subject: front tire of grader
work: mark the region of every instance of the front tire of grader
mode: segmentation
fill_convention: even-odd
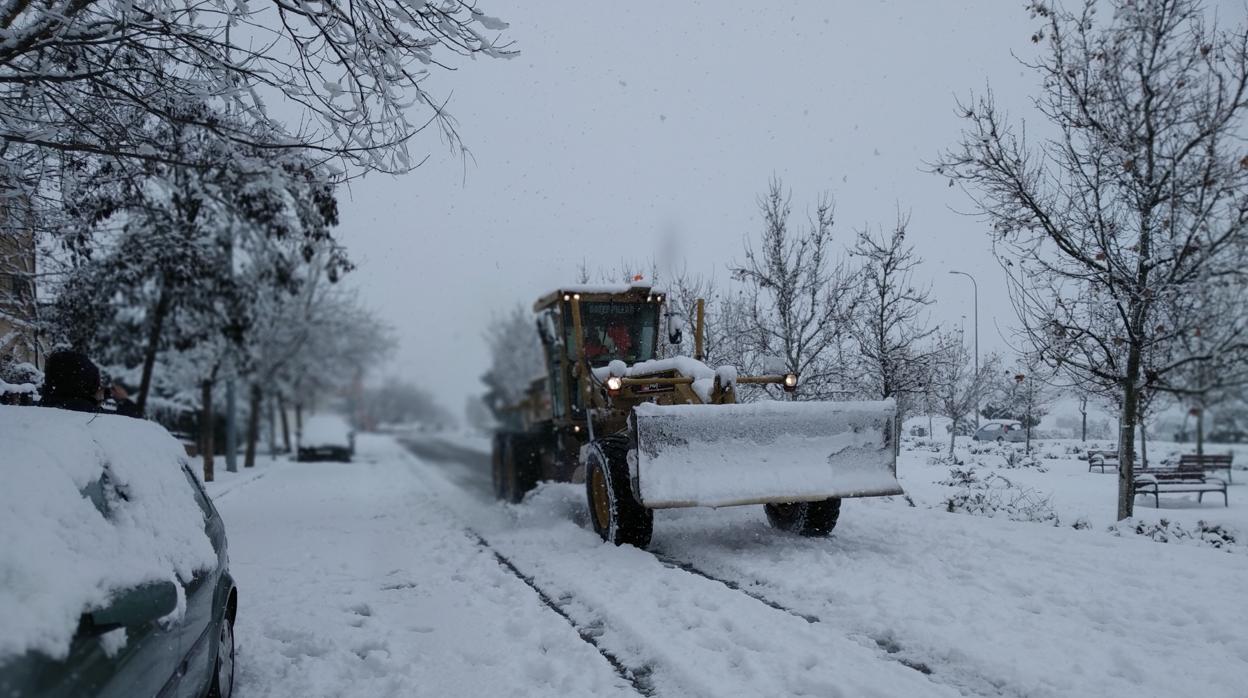
[[[595,442],[591,447],[586,468],[586,487],[590,518],[594,529],[604,541],[618,545],[628,544],[643,549],[650,543],[653,529],[653,512],[637,501],[631,489],[627,459],[627,441],[621,438],[606,437]]]
[[[839,517],[841,502],[841,498],[830,498],[822,501],[775,504],[765,504],[764,508],[769,523],[773,528],[810,537],[828,536],[835,527]]]

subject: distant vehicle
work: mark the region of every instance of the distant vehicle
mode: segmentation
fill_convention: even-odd
[[[4,441],[6,488],[0,488],[0,528],[5,528],[6,542],[0,556],[7,593],[16,593],[20,606],[6,609],[5,634],[10,656],[0,650],[0,695],[36,698],[159,696],[231,698],[234,680],[236,588],[228,567],[227,541],[221,517],[187,465],[181,445],[160,426],[150,421],[37,407],[0,407],[0,440]],[[60,570],[68,579],[57,579],[47,571]]]
[[[343,417],[335,414],[320,414],[309,417],[302,426],[296,460],[301,462],[320,461],[333,461],[350,462],[354,452],[354,431]]]
[[[974,441],[1018,442],[1024,442],[1026,438],[1026,432],[1024,426],[1021,422],[1010,420],[996,420],[983,423],[972,437]]]

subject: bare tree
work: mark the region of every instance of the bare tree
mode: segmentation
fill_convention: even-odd
[[[982,360],[977,373],[970,349],[966,346],[960,333],[949,332],[938,337],[936,343],[940,350],[933,358],[929,393],[933,399],[933,406],[940,415],[950,419],[950,447],[949,454],[952,459],[959,423],[975,410],[977,401],[994,374],[998,371],[999,360],[991,355]]]
[[[49,0],[42,2],[7,0],[0,4],[0,94],[0,132],[10,161],[51,153],[72,153],[170,161],[176,156],[132,127],[148,118],[211,131],[222,137],[254,147],[313,150],[360,170],[404,171],[414,164],[407,149],[410,137],[432,124],[454,145],[458,144],[454,121],[425,85],[431,70],[448,69],[454,56],[509,56],[514,54],[497,33],[508,26],[466,1],[395,3],[388,0],[232,3],[215,0]],[[268,101],[299,108],[298,130],[279,139],[201,114],[177,110],[177,104],[210,100],[278,133],[284,131],[268,111]]]
[[[754,373],[759,370],[754,357],[744,350],[742,322],[744,315],[738,292],[729,285],[721,285],[715,278],[691,273],[686,269],[674,273],[666,284],[668,311],[674,315],[672,322],[681,329],[681,342],[673,348],[678,354],[695,356],[696,304],[698,299],[704,299],[703,361],[713,366],[724,365],[734,366],[746,373]],[[741,386],[743,396],[748,396],[749,386]]]
[[[1132,516],[1134,440],[1140,392],[1164,384],[1168,373],[1223,352],[1243,352],[1242,340],[1224,337],[1198,354],[1172,355],[1164,347],[1195,330],[1187,321],[1174,326],[1159,322],[1160,310],[1216,279],[1244,278],[1239,260],[1248,224],[1248,165],[1239,136],[1248,99],[1248,28],[1224,32],[1208,25],[1198,0],[1110,0],[1111,18],[1105,25],[1096,20],[1097,0],[1086,0],[1078,13],[1055,9],[1045,2],[1032,2],[1029,10],[1044,23],[1032,40],[1047,43],[1047,51],[1029,67],[1043,80],[1036,106],[1057,131],[1053,138],[1034,144],[995,106],[991,93],[961,110],[969,124],[960,144],[944,156],[935,170],[967,185],[980,210],[991,223],[998,253],[1007,269],[1020,319],[1037,355],[1081,379],[1117,385],[1122,397],[1118,517]]]
[[[1207,360],[1183,363],[1166,376],[1157,389],[1174,397],[1195,416],[1196,449],[1198,454],[1204,454],[1205,416],[1208,409],[1230,401],[1248,385],[1248,365],[1241,345],[1248,340],[1248,315],[1243,308],[1243,300],[1248,294],[1248,289],[1227,279],[1220,279],[1197,287],[1180,299],[1161,308],[1161,323],[1173,327],[1191,327],[1190,332],[1182,333],[1164,347],[1168,352],[1165,362],[1174,363],[1191,356],[1208,356]]]
[[[842,391],[848,379],[837,352],[847,337],[856,299],[857,277],[839,260],[833,261],[832,230],[835,215],[832,200],[827,195],[819,200],[804,232],[790,230],[791,196],[775,178],[758,202],[764,223],[761,245],[757,249],[747,241],[744,263],[730,268],[734,278],[744,283],[745,314],[741,339],[754,357],[778,357],[788,371],[802,375],[802,383],[794,398],[817,399]]]
[[[931,303],[930,290],[915,285],[912,272],[922,261],[905,241],[910,216],[899,213],[891,234],[875,237],[867,230],[859,231],[852,255],[863,260],[860,271],[861,295],[849,329],[862,367],[858,379],[862,394],[898,401],[897,425],[901,423],[916,397],[922,392],[925,380],[925,364],[931,361],[938,346],[923,350],[924,343],[934,332],[923,316],[924,308]]]

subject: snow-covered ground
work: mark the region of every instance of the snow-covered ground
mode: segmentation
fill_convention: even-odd
[[[1088,462],[1079,457],[1089,449],[1115,450],[1111,441],[1043,440],[1033,442],[1032,450],[1040,467],[1007,467],[1007,458],[1012,453],[1022,456],[1024,444],[978,444],[960,437],[955,453],[957,460],[978,470],[981,475],[995,474],[1033,492],[1033,499],[1044,500],[1057,516],[1058,525],[1072,525],[1083,520],[1094,530],[1102,532],[1116,520],[1117,472],[1112,468],[1089,471]],[[1138,496],[1135,503],[1135,521],[1151,525],[1164,519],[1187,528],[1196,527],[1201,521],[1243,534],[1235,539],[1248,553],[1248,469],[1248,447],[1243,445],[1207,444],[1205,453],[1233,453],[1236,470],[1232,472],[1225,505],[1221,493],[1206,493],[1199,502],[1197,494],[1161,494],[1159,509],[1152,496]],[[899,478],[908,494],[920,505],[938,506],[959,488],[937,483],[950,479],[947,437],[936,441],[908,438],[904,440],[898,468]],[[1149,467],[1158,467],[1162,461],[1174,461],[1181,453],[1195,453],[1194,445],[1169,442],[1149,442]],[[1226,471],[1208,474],[1225,479]]]
[[[548,483],[515,507],[491,501],[485,440],[410,436],[411,454],[390,437],[361,437],[358,463],[265,463],[249,474],[222,474],[209,487],[229,527],[232,568],[240,586],[238,696],[568,695],[753,696],[923,696],[960,695],[1097,696],[1240,695],[1248,660],[1248,607],[1234,601],[1238,583],[1248,577],[1248,557],[1199,546],[1164,545],[1133,535],[1116,538],[1097,523],[1089,530],[948,513],[934,507],[950,489],[930,483],[948,473],[920,451],[904,452],[899,473],[917,507],[903,499],[847,501],[831,539],[805,539],[769,530],[758,507],[658,512],[652,551],[604,545],[586,525],[583,488]],[[1021,474],[1061,491],[1062,514],[1112,520],[1112,490],[1110,474],[1083,477],[1056,458],[1048,472]],[[1238,485],[1231,487],[1231,508],[1205,504],[1209,516],[1248,509]]]

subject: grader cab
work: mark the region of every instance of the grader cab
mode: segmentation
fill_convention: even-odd
[[[535,303],[537,332],[544,350],[545,374],[534,380],[524,400],[508,409],[515,419],[493,438],[493,479],[496,496],[516,503],[541,480],[584,482],[593,529],[608,542],[646,547],[651,537],[655,508],[763,504],[772,527],[808,535],[828,535],[837,522],[842,498],[901,494],[895,471],[893,402],[769,401],[736,404],[739,385],[774,384],[792,392],[800,379],[793,372],[741,377],[733,367],[710,368],[702,360],[702,303],[698,301],[694,324],[694,356],[660,357],[662,343],[679,344],[684,324],[667,312],[665,293],[636,283],[630,286],[569,286],[547,294]]]

